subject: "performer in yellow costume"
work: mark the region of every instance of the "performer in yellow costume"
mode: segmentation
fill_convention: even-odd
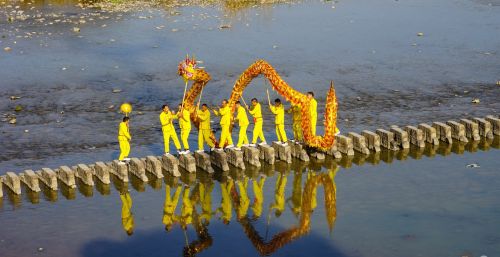
[[[286,145],[288,140],[286,134],[284,127],[284,108],[282,104],[280,99],[275,99],[275,104],[276,105],[272,106],[270,100],[269,102],[269,106],[272,113],[275,114],[275,120],[276,132],[278,140],[279,141],[284,145]]]
[[[211,115],[207,105],[203,103],[201,110],[198,110],[197,113],[198,118],[200,121],[199,127],[198,144],[198,151],[203,151],[204,149],[204,143],[205,143],[211,148],[215,147],[214,143],[210,137],[211,133],[211,128],[210,121]]]
[[[239,204],[237,212],[238,218],[239,220],[245,217],[247,213],[249,207],[250,201],[247,191],[249,179],[248,177],[245,177],[243,181],[239,181],[235,182],[237,183],[240,195],[239,200]]]
[[[226,99],[224,99],[221,104],[221,108],[219,108],[218,112],[217,110],[213,110],[214,114],[217,116],[221,116],[220,123],[222,131],[219,144],[219,148],[223,148],[227,141],[228,145],[227,147],[232,147],[234,146],[230,131],[231,119],[231,111],[229,107],[228,108],[228,103]]]
[[[182,191],[182,188],[179,184],[176,188],[175,194],[172,198],[171,193],[171,189],[170,185],[166,184],[165,193],[166,194],[164,203],[163,212],[163,223],[165,226],[165,230],[168,231],[170,230],[173,224],[173,223],[178,221],[178,219],[175,215],[175,211],[178,204],[179,198]]]
[[[221,205],[219,209],[218,207],[218,213],[219,211],[222,215],[222,219],[224,224],[228,225],[230,221],[232,216],[232,206],[230,193],[234,185],[234,181],[233,180],[229,180],[222,183],[220,183],[221,189]]]
[[[169,154],[170,153],[169,148],[170,139],[171,137],[177,150],[178,152],[181,148],[181,147],[177,134],[173,125],[172,121],[178,117],[172,113],[167,105],[163,105],[162,107],[162,111],[159,117],[161,123],[164,141],[164,147],[165,155]]]
[[[307,95],[308,99],[310,99],[310,116],[312,131],[312,135],[314,136],[316,135],[317,117],[317,102],[314,97],[314,93],[312,92],[308,92]]]
[[[183,154],[188,154],[190,151],[188,140],[191,129],[191,125],[190,114],[189,110],[185,107],[181,105],[179,105],[178,118],[179,116],[179,125],[181,129],[181,138],[184,149],[184,151],[180,153]]]
[[[211,219],[212,215],[211,199],[211,195],[213,188],[214,184],[211,182],[206,183],[208,184],[202,183],[199,184],[199,190],[201,205],[202,210],[201,219],[203,223],[203,224],[208,225]]]
[[[302,141],[303,139],[302,129],[301,125],[302,119],[302,115],[300,106],[296,105],[292,105],[292,107],[286,111],[288,113],[292,114],[293,125],[292,127],[293,129],[294,141]]]
[[[287,180],[287,176],[283,173],[280,173],[280,177],[277,179],[275,189],[275,200],[273,204],[271,206],[271,210],[275,209],[275,213],[276,217],[282,216],[281,215],[285,208],[285,192]]]
[[[121,162],[130,160],[131,159],[127,158],[130,152],[130,145],[129,141],[131,140],[131,136],[129,132],[129,122],[130,118],[128,117],[124,117],[122,121],[119,125],[118,138],[119,143],[120,151],[119,161]]]
[[[251,181],[253,182],[254,202],[251,208],[253,212],[254,217],[252,218],[256,219],[260,218],[262,214],[262,207],[264,199],[263,190],[263,189],[266,179],[265,175],[264,177],[261,177],[259,182],[256,180]]]
[[[249,109],[249,113],[253,116],[254,122],[254,127],[253,132],[252,143],[254,146],[257,142],[257,138],[261,140],[261,144],[266,144],[266,140],[264,136],[263,129],[263,119],[261,110],[261,106],[257,99],[253,98],[251,101],[253,108]]]
[[[134,219],[133,215],[131,211],[132,205],[132,200],[130,196],[129,192],[122,194],[120,194],[120,198],[122,202],[122,212],[121,210],[122,224],[123,228],[129,236],[133,234],[134,224]]]
[[[248,145],[249,141],[247,135],[247,130],[249,123],[245,108],[242,107],[240,101],[236,102],[237,113],[236,120],[238,120],[239,128],[240,126],[239,133],[239,134],[237,146],[239,148],[244,145]]]

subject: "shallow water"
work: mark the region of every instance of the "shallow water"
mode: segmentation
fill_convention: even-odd
[[[82,10],[72,5],[36,5],[32,10],[30,5],[22,5],[25,14],[32,13],[40,17],[10,23],[0,18],[0,48],[11,47],[11,52],[0,51],[0,110],[0,114],[17,114],[17,126],[9,125],[6,118],[0,125],[0,173],[52,165],[72,164],[93,158],[97,153],[103,154],[104,160],[117,158],[116,127],[121,118],[117,107],[126,100],[134,105],[131,128],[133,136],[132,155],[143,156],[149,153],[161,154],[161,136],[157,117],[161,104],[177,104],[182,96],[183,83],[176,73],[178,63],[186,53],[196,54],[212,77],[205,91],[203,101],[213,105],[230,95],[231,86],[242,71],[256,59],[263,58],[269,61],[290,85],[302,91],[315,90],[321,111],[329,81],[334,79],[339,101],[339,127],[344,131],[357,131],[395,124],[405,125],[457,118],[498,114],[500,93],[495,83],[499,78],[500,24],[499,6],[481,1],[368,1],[308,2],[297,4],[270,5],[233,11],[215,7],[188,7],[173,9],[152,9],[134,13],[107,12],[91,9]],[[258,78],[245,92],[246,97],[264,98],[266,84]],[[274,139],[270,113],[266,113],[265,129],[269,138]],[[1,5],[2,16],[12,15],[12,8]],[[12,95],[23,97],[17,101],[6,100]],[[482,103],[475,105],[470,103],[473,98],[479,98]],[[195,146],[197,135],[193,132],[190,143]],[[13,112],[17,104],[25,109],[18,113]],[[232,25],[231,29],[217,29],[226,24]],[[121,93],[113,94],[111,89],[122,89]],[[80,28],[79,34],[73,31],[74,26]]]
[[[99,185],[93,189],[80,185],[74,192],[64,188],[59,192],[44,191],[38,195],[23,193],[23,200],[8,194],[0,205],[0,252],[2,257],[27,256],[176,256],[199,251],[199,256],[258,256],[264,254],[275,256],[494,256],[500,255],[500,245],[498,216],[500,212],[498,158],[498,141],[492,148],[483,142],[479,145],[456,147],[440,146],[434,152],[427,147],[426,151],[397,152],[393,156],[386,152],[366,158],[344,159],[338,162],[328,159],[322,163],[312,162],[308,165],[298,161],[289,166],[279,162],[273,166],[264,166],[260,169],[235,170],[210,176],[203,172],[175,179],[171,177],[145,184],[133,179],[128,187],[116,181],[110,186]],[[164,230],[169,217],[164,210],[167,187],[172,196],[179,189],[179,200],[175,213],[175,221],[168,231]],[[262,181],[263,197],[255,193],[254,184]],[[480,168],[466,168],[468,163],[478,163]],[[222,192],[223,188],[229,188],[232,183],[233,187],[226,196]],[[261,204],[255,204],[256,197],[263,200]],[[210,202],[203,192],[210,192]],[[194,204],[194,210],[190,213],[188,206]],[[248,201],[241,197],[248,194]],[[133,232],[128,237],[126,230]],[[130,195],[130,202],[124,197]]]

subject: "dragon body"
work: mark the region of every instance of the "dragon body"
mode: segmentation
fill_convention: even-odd
[[[326,104],[324,116],[324,125],[325,131],[323,136],[317,136],[312,134],[311,126],[310,101],[305,94],[296,90],[285,82],[271,65],[264,60],[258,60],[251,65],[243,72],[235,83],[229,101],[229,107],[234,111],[235,104],[242,96],[245,89],[253,79],[260,75],[264,75],[271,85],[273,89],[293,105],[297,105],[301,108],[302,116],[301,126],[303,133],[305,144],[311,147],[327,150],[333,146],[335,139],[335,133],[337,113],[337,101],[333,82],[331,82],[326,99]],[[191,110],[195,110],[195,101],[211,78],[209,74],[203,69],[196,68],[196,60],[187,58],[179,64],[178,74],[184,78],[186,82],[193,81],[193,85],[187,92],[183,102],[184,106]],[[197,124],[195,115],[192,120]]]

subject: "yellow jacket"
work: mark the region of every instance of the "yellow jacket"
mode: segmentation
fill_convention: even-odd
[[[214,110],[215,115],[220,116],[221,116],[220,125],[229,125],[231,121],[231,111],[229,107],[227,105],[226,107],[220,108],[219,111]]]
[[[131,140],[131,136],[129,132],[129,129],[126,123],[125,122],[121,122],[119,125],[118,138],[119,141],[127,141]]]
[[[310,102],[310,113],[311,117],[316,118],[317,118],[317,102],[313,97]]]
[[[253,108],[249,110],[249,112],[254,118],[254,123],[256,119],[261,119],[262,117],[261,107],[260,103],[257,103]]]
[[[190,112],[185,107],[180,114],[179,121],[179,125],[181,129],[185,130],[189,130],[191,129]]]
[[[245,108],[244,108],[241,106],[239,106],[237,110],[237,115],[236,119],[238,120],[239,124],[239,126],[246,126],[250,123],[249,122],[246,112]]]
[[[160,117],[160,121],[162,126],[162,130],[167,131],[173,131],[174,129],[174,127],[172,121],[177,118],[177,117],[170,112],[170,111],[166,113],[162,111],[159,117]]]
[[[275,106],[270,106],[271,111],[274,115],[275,113],[275,124],[278,125],[284,124],[284,109],[283,105],[281,105],[277,107]]]
[[[291,113],[293,118],[293,122],[296,123],[300,123],[300,122],[302,119],[302,115],[300,106],[296,105],[293,105],[292,108],[288,109],[287,113]]]
[[[199,130],[209,130],[211,129],[210,122],[211,115],[209,110],[204,111],[202,110],[198,110],[197,113],[198,117],[200,120]]]

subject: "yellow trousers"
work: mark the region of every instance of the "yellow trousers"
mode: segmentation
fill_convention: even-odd
[[[260,142],[266,142],[262,128],[263,126],[263,122],[262,120],[260,121],[255,122],[253,132],[252,144],[256,144],[258,138],[259,139],[262,141]]]
[[[198,137],[198,146],[199,150],[204,150],[204,143],[205,143],[210,147],[214,147],[214,143],[210,137],[211,133],[211,130],[209,129],[201,129],[203,130],[199,130]]]
[[[124,158],[128,157],[128,156],[130,152],[130,145],[128,141],[126,140],[119,140],[120,153],[119,160],[123,160]]]
[[[293,123],[293,132],[294,138],[295,140],[299,140],[301,141],[303,136],[302,133],[302,128],[300,123],[296,122],[297,123]]]
[[[191,129],[181,129],[181,138],[183,146],[185,150],[189,150],[190,148],[188,143],[188,139]]]
[[[228,124],[223,126],[222,125],[222,130],[220,140],[219,147],[223,148],[225,145],[227,141],[228,145],[233,145],[233,142],[230,131],[229,130],[230,125]]]
[[[249,141],[247,135],[247,131],[248,125],[244,125],[246,126],[240,126],[239,135],[237,146],[238,148],[242,146],[244,144],[249,144]]]
[[[284,128],[284,124],[276,124],[276,132],[278,140],[282,142],[286,142],[288,141],[287,138],[286,133]]]
[[[165,153],[169,153],[170,152],[169,149],[170,139],[171,137],[177,150],[179,150],[181,147],[178,137],[175,131],[176,130],[163,130],[164,146]]]
[[[311,120],[312,131],[312,135],[315,136],[316,134],[316,133],[317,117],[312,117]]]

